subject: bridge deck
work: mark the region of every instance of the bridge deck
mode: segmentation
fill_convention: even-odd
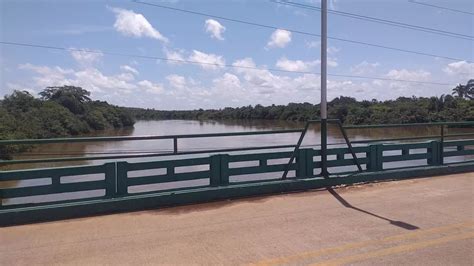
[[[364,185],[352,187],[212,203],[150,211],[111,215],[38,224],[0,228],[0,258],[4,265],[22,264],[26,265],[51,264],[165,264],[246,264],[251,263],[296,265],[317,263],[334,264],[383,264],[472,265],[474,261],[474,173]]]

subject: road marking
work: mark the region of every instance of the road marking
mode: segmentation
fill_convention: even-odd
[[[335,247],[325,248],[320,250],[305,252],[293,255],[260,261],[251,265],[256,265],[260,266],[265,265],[276,265],[298,260],[309,258],[318,257],[324,255],[338,253],[348,250],[358,248],[364,247],[375,244],[380,244],[398,240],[402,240],[407,239],[414,238],[437,233],[441,233],[460,228],[470,227],[474,226],[474,222],[472,221],[467,222],[438,227],[422,230],[418,230],[415,232],[410,233],[386,237],[381,239],[372,240],[368,240],[360,242],[355,242]]]
[[[474,238],[474,232],[468,232],[470,233],[456,234],[458,235],[447,236],[435,239],[422,241],[417,242],[409,244],[401,245],[389,248],[378,250],[360,254],[345,257],[331,260],[323,261],[319,263],[313,264],[311,266],[318,266],[323,265],[328,266],[348,264],[356,261],[360,261],[384,256],[413,251],[420,249],[438,245],[455,241],[463,240],[467,239]]]

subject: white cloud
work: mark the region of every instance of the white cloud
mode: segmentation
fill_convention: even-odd
[[[317,60],[312,61],[292,60],[288,60],[287,58],[283,57],[278,60],[276,64],[277,67],[283,70],[290,71],[308,71],[314,68],[315,66],[320,65],[321,61],[319,59]],[[328,59],[327,63],[329,67],[336,67],[339,65],[338,64],[335,58],[328,58]]]
[[[58,66],[54,67],[42,66],[33,65],[29,63],[21,64],[17,67],[21,70],[28,70],[40,74],[32,78],[40,89],[43,89],[48,86],[52,86],[71,85],[73,81],[67,77],[75,72],[71,69],[64,69]]]
[[[166,43],[169,40],[161,34],[158,30],[156,30],[142,14],[136,13],[133,11],[120,8],[110,8],[116,15],[116,20],[114,24],[115,30],[121,33],[126,36],[139,37],[147,37],[159,40]]]
[[[70,48],[69,50],[71,55],[80,65],[84,66],[88,66],[92,65],[97,62],[103,57],[103,53],[101,51],[95,50],[95,51],[84,49],[83,50],[74,48]]]
[[[164,89],[160,83],[156,83],[146,80],[135,82],[134,69],[126,65],[121,67],[124,72],[113,75],[106,75],[96,68],[91,67],[82,69],[78,71],[70,69],[63,69],[59,67],[38,66],[30,64],[19,65],[19,69],[32,71],[37,74],[33,79],[35,82],[33,86],[37,91],[41,90],[48,86],[57,86],[68,85],[79,86],[94,93],[98,93],[103,97],[120,97],[120,93],[130,93],[142,89],[149,93],[156,94],[163,93]]]
[[[226,28],[217,21],[212,19],[207,19],[205,22],[205,24],[206,32],[210,33],[212,38],[215,38],[219,40],[224,40],[223,36],[222,35]]]
[[[195,50],[194,49],[192,54],[189,58],[190,61],[202,63],[200,65],[203,69],[210,70],[214,70],[220,68],[222,68],[225,64],[225,60],[220,56],[213,54],[206,54],[206,53]]]
[[[427,71],[423,70],[414,70],[412,71],[405,69],[396,70],[398,69],[391,69],[385,76],[388,78],[404,80],[409,80],[424,81],[428,80],[431,76],[431,73]]]
[[[303,75],[298,77],[294,79],[295,88],[298,90],[307,91],[311,91],[320,90],[320,77],[319,75],[311,74],[305,74]]]
[[[356,75],[360,75],[373,74],[380,65],[378,62],[372,63],[366,62],[368,61],[364,61],[350,68],[351,73]]]
[[[243,78],[250,86],[255,88],[259,93],[264,94],[271,94],[277,91],[290,88],[292,86],[289,84],[290,78],[287,77],[275,75],[266,69],[259,67],[262,69],[238,68],[235,69],[236,73],[241,74]],[[249,67],[257,67],[252,58],[246,58],[236,60],[233,64],[234,66]]]
[[[305,43],[307,48],[320,48],[321,44],[321,42],[319,41],[306,41]],[[340,48],[334,46],[331,46],[327,47],[327,53],[330,54],[335,54],[340,51]]]
[[[238,60],[237,60],[231,65],[235,66],[240,67],[256,67],[256,66],[252,58],[248,57]]]
[[[447,74],[452,76],[456,75],[461,76],[474,76],[474,63],[469,63],[465,61],[459,61],[457,62],[450,63],[442,70]]]
[[[288,30],[276,29],[272,34],[267,44],[268,47],[277,47],[282,48],[286,46],[290,41],[291,43],[291,32],[287,31]]]
[[[181,89],[185,88],[185,87],[187,84],[185,77],[179,75],[173,74],[171,75],[166,76],[166,78],[171,86],[175,88]]]
[[[226,73],[221,77],[217,78],[213,80],[213,83],[217,86],[222,88],[226,88],[226,90],[234,89],[238,89],[241,87],[241,83],[239,78],[235,75],[230,73]]]
[[[118,75],[113,75],[109,76],[104,74],[99,70],[95,68],[89,68],[74,73],[75,78],[74,83],[88,90],[95,91],[115,90],[119,90],[130,91],[136,88],[136,85],[132,83],[129,83],[130,79],[130,76]]]
[[[320,60],[310,61],[294,60],[290,60],[285,57],[282,57],[277,61],[276,66],[280,69],[288,71],[308,71],[321,62],[318,61]]]
[[[164,91],[162,84],[154,83],[150,81],[146,80],[141,80],[143,81],[138,82],[138,85],[145,89],[147,92],[155,94],[162,94]]]
[[[327,65],[330,67],[336,67],[338,66],[338,62],[336,60],[338,59],[334,58],[328,58],[327,61]],[[320,60],[317,60],[318,65],[320,62]]]
[[[123,71],[125,71],[131,73],[135,75],[138,75],[139,74],[138,70],[137,70],[134,68],[128,65],[123,65],[119,67],[121,68],[120,69]]]
[[[177,50],[173,51],[166,48],[163,50],[166,56],[166,57],[169,61],[166,62],[169,64],[179,64],[184,63],[179,61],[185,61],[185,59],[183,55],[183,51]]]

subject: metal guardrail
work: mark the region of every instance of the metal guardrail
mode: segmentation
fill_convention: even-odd
[[[293,151],[244,154],[221,154],[185,159],[169,160],[146,162],[127,162],[123,161],[107,163],[100,165],[64,167],[53,168],[4,171],[0,171],[0,181],[42,180],[42,184],[10,188],[0,187],[0,197],[6,199],[46,195],[96,191],[103,191],[101,195],[86,196],[82,199],[70,200],[58,199],[53,202],[39,203],[33,201],[26,203],[0,206],[0,210],[23,207],[99,199],[119,198],[137,194],[173,191],[183,191],[194,188],[207,188],[229,186],[258,182],[262,183],[284,181],[280,178],[261,180],[256,174],[272,173],[276,175],[288,169],[288,164],[277,160],[292,158]],[[358,160],[366,172],[374,172],[389,169],[383,164],[398,162],[407,162],[417,160],[425,160],[424,166],[438,166],[442,164],[440,140],[430,142],[386,145],[382,144],[354,147],[352,152],[347,148],[331,148],[327,150],[328,155],[336,157],[329,160],[327,167],[354,167],[354,160],[345,158],[353,152],[362,155]],[[294,172],[293,180],[319,177],[314,171],[321,168],[321,161],[316,160],[321,154],[321,150],[313,149],[299,149],[296,155],[296,162],[290,163],[289,170]],[[464,140],[460,141],[446,141],[445,147],[455,148],[444,153],[443,157],[474,155],[474,149],[467,149],[468,146],[474,146],[474,140]],[[145,185],[170,184],[174,182],[184,182],[179,188],[162,188],[156,187],[146,192],[132,191],[136,188]],[[101,175],[100,179],[67,181],[68,178],[87,175]],[[344,170],[337,175],[352,174],[356,172]],[[193,184],[187,182],[195,182],[199,180],[206,182]],[[237,178],[243,176],[247,177],[244,181]],[[426,150],[420,153],[420,149]]]

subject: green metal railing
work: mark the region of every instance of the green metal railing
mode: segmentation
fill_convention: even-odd
[[[33,206],[48,206],[52,204],[126,198],[135,195],[159,193],[172,193],[167,195],[183,194],[190,189],[202,189],[208,191],[234,186],[238,187],[247,184],[285,184],[301,180],[321,178],[321,149],[302,148],[301,144],[309,124],[319,121],[309,121],[304,129],[290,130],[184,135],[133,137],[80,138],[28,140],[1,140],[0,145],[15,144],[32,144],[82,142],[170,139],[175,143],[173,153],[112,156],[104,156],[4,161],[0,164],[82,160],[97,160],[163,156],[189,154],[202,154],[194,158],[157,160],[150,162],[137,162],[115,161],[98,165],[19,170],[0,171],[0,197],[5,204],[0,206],[0,210],[11,210]],[[443,129],[437,136],[425,136],[429,141],[410,143],[377,143],[371,140],[357,142],[359,146],[352,146],[354,142],[350,142],[345,131],[356,128],[380,128],[400,126],[394,125],[341,126],[337,120],[330,121],[338,124],[346,141],[347,147],[328,148],[327,153],[329,157],[326,166],[331,169],[350,166],[351,170],[336,173],[341,176],[358,172],[376,172],[386,170],[389,163],[424,160],[418,166],[434,167],[443,165],[445,158],[474,155],[474,139],[445,140],[451,136],[471,137],[473,133],[453,134],[444,134]],[[177,143],[180,138],[201,138],[231,136],[243,136],[269,134],[287,134],[290,133],[301,133],[297,145],[264,146],[229,149],[219,149],[195,151],[179,151]],[[96,193],[81,195],[80,199],[59,197],[51,202],[40,202],[36,199],[28,200],[28,198],[46,195],[64,195],[92,191]],[[42,180],[41,184],[32,183],[27,186],[5,187],[1,183],[33,181]],[[466,125],[473,126],[474,122],[446,123],[427,124],[441,127]],[[10,200],[17,198],[26,199],[17,204],[9,204]],[[95,174],[100,177],[93,180],[80,178]],[[244,154],[228,154],[232,151],[244,151],[249,152]],[[292,173],[291,179],[285,175],[281,179],[281,173]],[[261,179],[261,174],[271,175],[269,179]],[[274,151],[282,148],[294,150],[287,151]],[[72,177],[78,177],[72,182],[68,180]],[[422,126],[419,124],[410,124],[407,126]],[[147,187],[146,193],[139,188]],[[421,140],[421,136],[410,139]],[[267,148],[273,151],[264,152]]]

